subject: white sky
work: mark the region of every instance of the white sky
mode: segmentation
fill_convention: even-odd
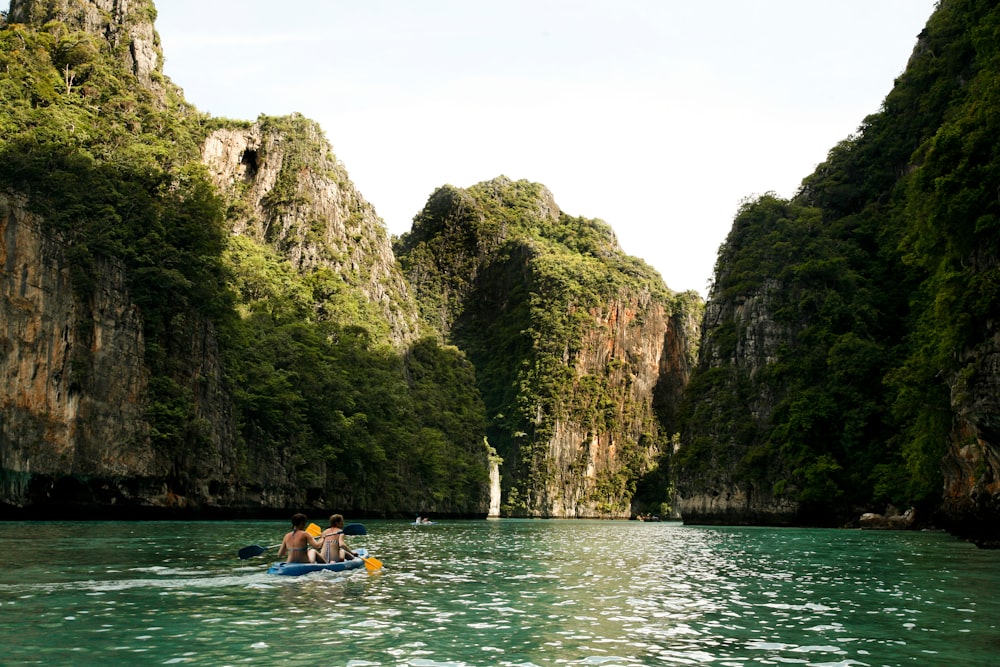
[[[927,0],[294,0],[278,3],[255,0],[159,0],[157,28],[163,42],[166,72],[196,107],[215,116],[245,119],[298,112],[319,122],[359,191],[376,209],[392,235],[405,232],[432,192],[444,183],[464,187],[501,175],[546,184],[565,213],[604,220],[613,227],[624,250],[656,267],[672,290],[695,289],[705,296],[717,254],[742,198],[771,190],[789,197],[835,144],[854,132],[865,116],[876,111],[904,66],[936,2]]]

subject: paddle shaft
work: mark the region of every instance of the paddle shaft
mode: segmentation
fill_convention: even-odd
[[[239,550],[238,555],[241,559],[246,559],[255,557],[269,550],[280,546],[280,544],[263,547],[256,545],[250,545]]]

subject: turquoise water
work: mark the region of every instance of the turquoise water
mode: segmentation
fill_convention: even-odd
[[[307,665],[449,667],[481,666],[792,665],[1000,665],[1000,551],[983,551],[944,534],[792,529],[686,527],[675,523],[504,520],[449,522],[415,528],[406,522],[368,521],[368,536],[349,538],[351,545],[368,547],[385,565],[381,572],[318,573],[299,577],[266,576],[267,557],[240,562],[236,550],[249,544],[274,545],[285,531],[285,522],[0,523],[0,665]]]

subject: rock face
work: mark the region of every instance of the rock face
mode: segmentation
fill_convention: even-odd
[[[303,274],[324,267],[331,269],[352,289],[359,291],[381,311],[390,328],[391,343],[400,344],[412,341],[418,334],[417,310],[395,258],[386,231],[374,209],[353,186],[343,165],[334,157],[318,124],[296,114],[288,118],[272,119],[263,117],[251,125],[243,123],[211,132],[202,145],[202,158],[219,190],[233,203],[232,233],[272,247]]]
[[[290,463],[271,452],[246,451],[238,442],[230,393],[224,386],[218,341],[210,324],[191,315],[189,325],[175,332],[185,356],[176,360],[179,383],[190,393],[193,407],[189,451],[159,452],[151,446],[147,413],[149,380],[141,310],[130,300],[125,268],[105,259],[96,272],[93,292],[82,296],[73,290],[68,245],[28,211],[23,200],[0,194],[0,351],[0,507],[45,513],[117,509],[134,513],[176,509],[242,511],[297,506],[303,499]],[[296,234],[298,219],[287,211],[278,216],[249,216],[235,231],[269,241],[284,250],[299,267],[331,264],[329,245],[339,244],[344,259],[336,268],[365,288],[355,290],[382,304],[396,341],[410,340],[416,332],[415,308],[397,309],[393,298],[407,294],[383,230],[373,221],[374,214],[348,183],[345,190],[327,180],[302,177],[300,192],[308,192],[312,205],[301,204],[296,213],[303,218],[331,220],[327,236],[314,244]],[[225,134],[215,133],[206,144],[207,162],[224,173],[225,161],[213,149]],[[263,169],[256,172],[264,184],[261,198],[265,198],[276,175]],[[264,231],[262,218],[280,226],[281,234]],[[269,154],[276,173],[282,164],[280,150]],[[364,213],[351,218],[344,209],[360,209]],[[267,139],[280,143],[282,138],[264,132]],[[360,265],[372,268],[361,277]]]
[[[462,192],[438,199],[442,221],[458,223],[434,234],[456,248],[444,279],[434,285],[414,274],[425,295],[444,290],[420,305],[444,341],[470,347],[496,400],[490,409],[498,416],[491,442],[499,438],[506,512],[527,516],[628,516],[636,480],[654,467],[666,437],[657,417],[675,410],[690,367],[699,300],[670,293],[655,272],[622,254],[606,224],[565,217],[544,187],[523,191],[504,178],[468,199],[480,226],[465,226]],[[278,446],[258,448],[237,436],[231,398],[223,384],[218,342],[210,324],[190,317],[176,337],[170,381],[195,404],[179,451],[159,452],[150,444],[149,395],[142,313],[129,299],[124,269],[110,266],[91,297],[68,290],[66,247],[13,202],[5,215],[6,261],[2,287],[11,325],[5,345],[7,387],[0,397],[10,409],[0,425],[6,505],[39,506],[56,485],[77,487],[76,495],[56,492],[61,502],[259,509],[287,507],[307,500],[294,475],[302,465]],[[294,116],[245,122],[213,121],[201,147],[201,160],[228,205],[232,234],[269,248],[301,274],[322,273],[325,286],[352,299],[341,311],[380,321],[378,340],[402,346],[417,339],[422,325],[375,209],[358,194],[316,123]],[[138,0],[14,0],[8,19],[37,26],[53,20],[105,39],[113,56],[136,78],[138,98],[166,106],[168,82],[162,77],[152,2]],[[510,214],[524,206],[545,231],[537,237]],[[506,365],[496,376],[489,376],[496,364]],[[511,395],[506,381],[523,388]]]
[[[979,344],[969,348],[963,356],[964,371],[951,380],[951,404],[955,417],[942,467],[944,480],[943,501],[940,520],[951,530],[985,546],[1000,548],[1000,442],[1000,333],[997,320],[989,321]]]
[[[696,394],[693,399],[703,401],[703,411],[685,428],[683,448],[691,447],[697,439],[727,445],[698,453],[697,462],[677,467],[677,507],[686,523],[718,525],[764,524],[769,525],[794,525],[800,505],[795,500],[774,494],[772,484],[757,484],[743,469],[740,462],[747,453],[747,446],[739,442],[735,435],[714,425],[730,426],[740,422],[759,431],[767,427],[778,398],[767,384],[753,382],[756,375],[777,360],[779,349],[795,340],[794,331],[789,325],[777,323],[771,313],[774,295],[784,289],[780,281],[770,279],[762,282],[758,289],[742,294],[735,300],[725,298],[716,286],[711,289],[706,305],[699,349],[699,373],[716,376],[714,388],[706,394]],[[735,411],[723,413],[723,402],[712,399],[714,390],[740,396],[729,405]],[[718,336],[719,331],[733,331],[734,341]],[[740,389],[753,385],[754,390]],[[715,286],[725,281],[716,279]]]
[[[76,298],[70,285],[68,265],[59,240],[46,237],[39,222],[16,200],[0,195],[0,247],[4,261],[0,284],[4,362],[0,372],[5,391],[2,429],[4,440],[17,444],[17,450],[5,449],[4,469],[27,473],[33,469],[48,470],[64,467],[85,474],[115,474],[134,469],[146,474],[161,473],[151,452],[141,447],[143,401],[147,380],[144,367],[141,316],[129,299],[122,270],[105,266],[110,279],[86,299]],[[106,456],[96,457],[88,454],[106,446],[114,448]],[[98,414],[109,418],[93,420]]]
[[[71,284],[72,246],[32,213],[27,201],[4,192],[0,197],[0,213],[3,267],[0,285],[0,509],[46,513],[68,509],[140,512],[179,508],[241,512],[300,506],[307,494],[296,478],[295,465],[274,452],[254,450],[238,436],[231,390],[225,386],[218,337],[210,321],[188,312],[171,331],[171,391],[184,402],[185,424],[179,448],[159,452],[151,439],[151,382],[142,310],[130,299],[127,269],[113,260],[97,258],[91,293],[77,293]],[[316,124],[298,116],[282,119],[261,118],[257,123],[217,122],[202,146],[202,156],[220,191],[231,203],[233,232],[270,246],[300,272],[327,270],[340,278],[346,298],[373,306],[355,309],[365,318],[381,320],[378,343],[407,343],[417,336],[417,317],[384,229],[373,208],[357,193]],[[152,26],[156,14],[152,2],[138,0],[12,1],[8,20],[39,28],[46,21],[62,21],[69,29],[86,31],[106,40],[111,53],[136,79],[135,91],[168,114],[158,43]],[[185,119],[191,110],[181,99],[169,99]]]
[[[617,299],[589,312],[588,330],[578,344],[579,352],[570,362],[574,378],[571,393],[554,423],[545,461],[551,464],[549,477],[541,487],[532,489],[534,501],[526,513],[530,516],[568,518],[626,518],[635,513],[626,488],[649,470],[661,453],[661,425],[653,407],[656,398],[670,409],[678,403],[690,372],[691,347],[697,327],[693,311],[671,310],[668,304],[645,293],[625,292]],[[580,411],[578,399],[607,402],[606,409],[613,415],[614,427],[603,429]],[[595,378],[605,390],[597,395],[591,394]]]
[[[44,222],[27,212],[21,200],[0,194],[0,247],[4,261],[0,279],[0,348],[4,352],[0,366],[0,402],[3,418],[0,422],[0,507],[78,507],[169,508],[187,504],[209,507],[241,502],[234,484],[236,454],[229,399],[222,387],[217,344],[207,323],[196,327],[185,347],[192,352],[186,363],[194,396],[196,422],[205,425],[199,437],[206,446],[182,464],[151,448],[146,417],[148,374],[140,309],[130,301],[125,271],[107,260],[99,269],[100,280],[89,295],[78,295],[69,283],[70,265],[62,240],[45,231]]]
[[[742,207],[720,255],[706,313],[699,363],[689,386],[676,470],[685,523],[842,523],[863,514],[868,525],[908,525],[914,516],[986,546],[1000,546],[1000,338],[998,309],[997,142],[997,42],[974,37],[996,26],[993,5],[944,0],[938,4],[907,65],[877,113],[865,118],[858,134],[838,144],[790,201],[768,194]],[[870,511],[890,503],[916,509],[909,517],[884,519]]]
[[[144,363],[141,315],[129,299],[122,270],[105,266],[103,274],[110,277],[83,300],[74,294],[69,278],[69,266],[59,239],[46,236],[39,221],[26,212],[20,201],[0,194],[0,247],[4,261],[0,279],[0,347],[3,351],[0,375],[2,414],[0,425],[0,465],[4,476],[0,502],[18,506],[50,495],[56,482],[69,475],[107,482],[128,476],[138,480],[128,492],[160,496],[167,466],[148,446],[144,416],[147,375]],[[107,488],[106,500],[116,493]]]

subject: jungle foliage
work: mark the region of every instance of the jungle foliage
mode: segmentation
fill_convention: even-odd
[[[933,509],[940,500],[942,458],[952,425],[950,387],[960,375],[974,373],[967,352],[983,340],[1000,307],[1000,277],[997,258],[1000,201],[1000,10],[993,1],[943,0],[921,34],[910,62],[878,112],[866,118],[855,135],[839,143],[789,202],[769,194],[743,204],[719,256],[711,299],[731,306],[754,298],[765,303],[781,343],[775,357],[752,372],[747,368],[746,329],[732,321],[706,333],[703,349],[722,363],[704,360],[690,383],[685,411],[684,445],[677,461],[687,482],[697,488],[724,469],[764,495],[787,496],[801,504],[804,519],[841,521],[847,508],[882,510],[887,503]]]
[[[54,20],[43,26],[0,25],[0,189],[21,194],[65,248],[75,289],[83,304],[99,281],[104,259],[126,267],[131,297],[142,310],[150,383],[147,412],[153,445],[176,464],[170,490],[183,495],[191,462],[208,442],[196,414],[197,375],[190,357],[190,341],[206,331],[217,336],[243,460],[279,464],[288,470],[290,482],[345,509],[408,513],[415,508],[469,513],[482,506],[487,481],[484,413],[471,366],[458,351],[425,338],[400,351],[384,343],[385,324],[327,268],[301,274],[271,248],[228,233],[226,203],[218,196],[199,160],[199,145],[210,129],[229,122],[199,114],[166,79],[166,92],[159,97],[137,83],[108,42]],[[275,198],[291,191],[279,188]]]

